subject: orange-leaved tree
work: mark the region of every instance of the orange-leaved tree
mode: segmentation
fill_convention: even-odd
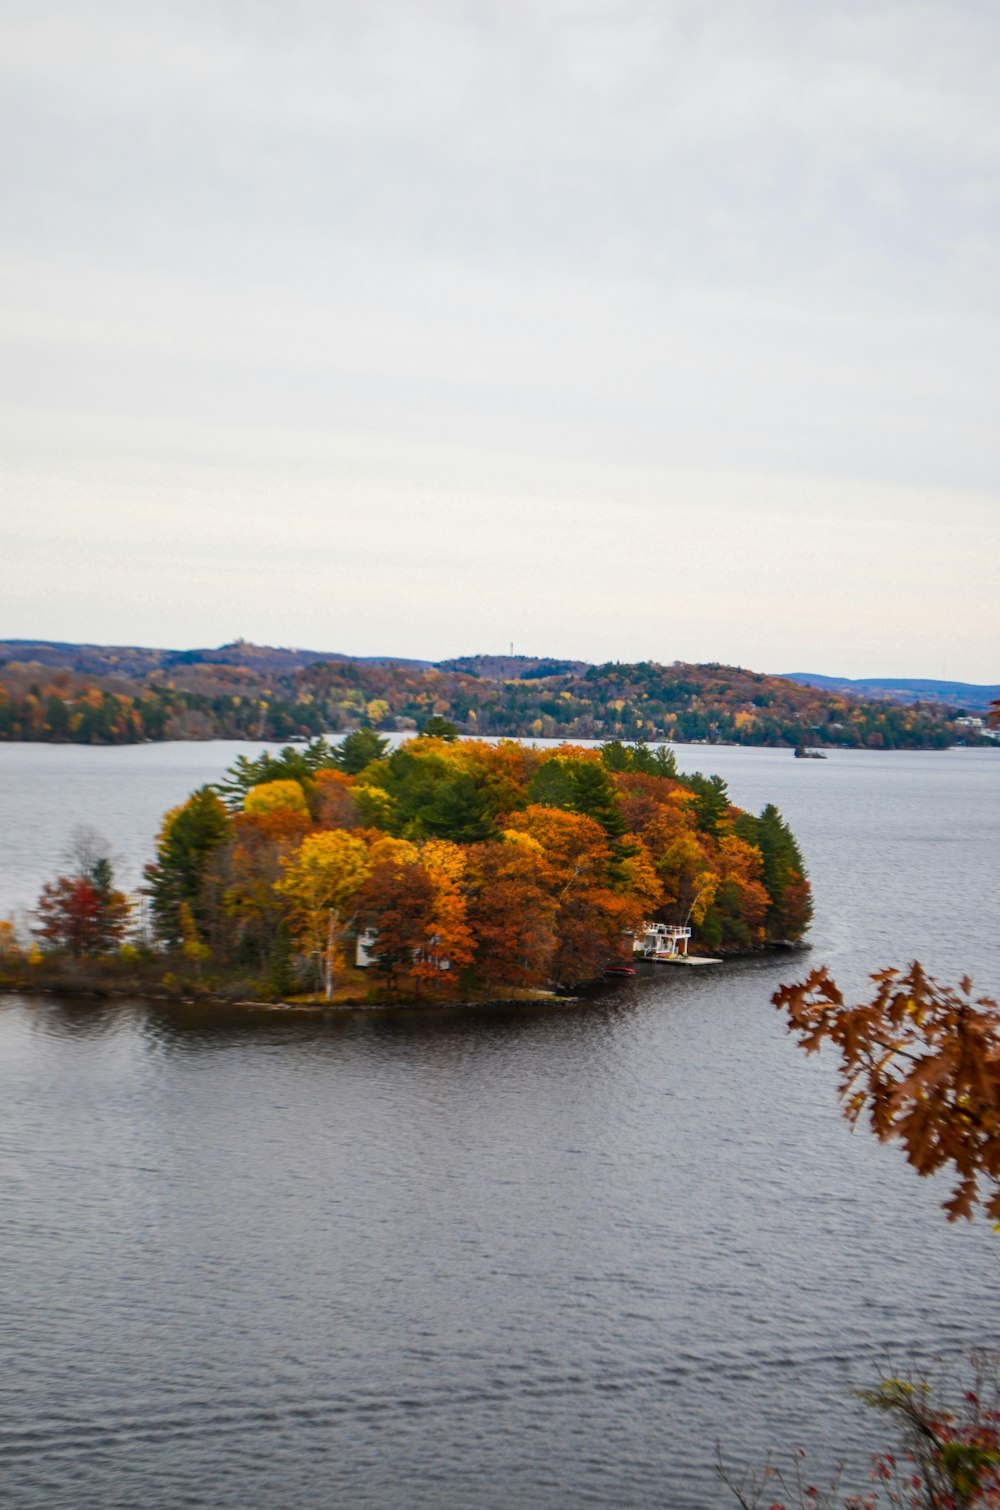
[[[615,889],[611,847],[606,831],[593,817],[532,803],[522,812],[512,815],[507,833],[527,835],[541,847],[542,861],[539,876],[555,907],[555,947],[550,966],[552,979],[565,984],[598,973],[608,961],[624,954],[626,945],[625,930],[637,928],[644,914],[641,898]]]
[[[399,981],[404,977],[412,981],[415,995],[419,995],[421,981],[426,978],[426,955],[434,930],[433,915],[435,891],[430,875],[414,853],[413,859],[390,854],[376,862],[355,900],[358,924],[375,932],[374,968],[384,975],[390,995],[394,995]]]
[[[418,952],[414,962],[414,975],[434,981],[452,993],[457,989],[460,972],[470,965],[474,956],[474,936],[469,925],[465,884],[468,862],[465,848],[446,840],[430,840],[421,847],[420,860],[430,880],[433,894],[426,943]]]
[[[484,982],[500,982],[516,988],[539,987],[548,982],[556,944],[555,922],[558,904],[551,890],[548,864],[542,844],[526,832],[511,829],[499,840],[476,845],[471,855],[467,883],[468,915],[476,943],[476,972]]]
[[[780,987],[772,1000],[787,1013],[789,1029],[808,1053],[830,1043],[840,1055],[840,1091],[848,1118],[855,1123],[864,1111],[880,1140],[899,1139],[909,1161],[922,1176],[950,1167],[955,1180],[951,1196],[944,1204],[950,1220],[970,1216],[981,1201],[991,1219],[1000,1223],[1000,1007],[991,997],[973,995],[972,983],[964,977],[956,990],[938,983],[916,962],[905,971],[886,969],[871,976],[876,988],[871,1000],[850,1006],[825,967],[813,971],[802,983]],[[982,1179],[993,1192],[985,1196],[979,1189]]]

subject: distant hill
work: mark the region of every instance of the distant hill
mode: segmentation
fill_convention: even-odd
[[[235,665],[271,672],[280,672],[304,668],[319,662],[357,661],[364,664],[427,667],[430,662],[390,656],[352,657],[339,653],[256,645],[241,639],[217,648],[179,650],[126,646],[111,646],[11,639],[0,641],[0,665],[6,662],[27,663],[96,675],[122,675],[145,676],[151,672],[195,665]]]
[[[260,646],[241,640],[214,649],[176,650],[7,639],[0,642],[0,739],[103,744],[172,739],[303,739],[365,726],[385,730],[420,730],[434,715],[452,721],[460,732],[490,737],[527,736],[580,740],[654,740],[784,746],[804,744],[867,749],[944,748],[954,743],[987,743],[981,729],[955,721],[959,713],[983,708],[998,688],[960,688],[985,695],[978,703],[965,696],[947,700],[893,696],[877,682],[815,685],[800,677],[778,677],[718,664],[605,663],[526,657],[475,655],[437,663],[392,657],[353,658],[338,653]],[[912,694],[926,686],[940,692],[949,683],[889,683]]]
[[[522,656],[484,655],[474,655],[447,660],[436,663],[437,669],[443,671],[454,671],[494,681],[523,680],[535,680],[552,676],[569,674],[582,675],[588,670],[591,663],[577,660],[563,660]]]
[[[776,673],[782,679],[809,686],[866,697],[876,696],[907,703],[932,702],[972,712],[982,712],[1000,697],[1000,684],[986,685],[936,679],[886,678],[873,677],[854,679],[811,673]]]

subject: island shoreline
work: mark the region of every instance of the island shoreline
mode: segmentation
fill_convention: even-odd
[[[91,979],[37,978],[40,965],[29,966],[36,978],[11,976],[0,980],[0,997],[22,996],[32,1000],[65,998],[74,1002],[111,1003],[135,1002],[156,1005],[193,1006],[251,1012],[284,1013],[326,1017],[358,1012],[466,1010],[587,1004],[617,994],[623,987],[664,974],[655,960],[636,960],[636,975],[616,979],[594,978],[569,987],[536,991],[518,996],[505,995],[470,999],[436,997],[423,999],[375,1000],[354,996],[333,1001],[286,1001],[231,995],[223,991],[202,989],[168,990],[141,982],[97,982]],[[725,952],[715,963],[722,965],[808,951],[813,947],[809,941],[773,941],[763,948]]]

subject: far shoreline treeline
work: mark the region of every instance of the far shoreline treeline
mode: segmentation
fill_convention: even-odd
[[[115,744],[222,738],[267,741],[305,740],[367,728],[385,732],[419,733],[433,716],[446,718],[463,734],[486,738],[542,738],[868,749],[936,749],[992,742],[980,716],[939,701],[880,701],[723,665],[586,663],[517,657],[470,657],[434,665],[403,660],[355,659],[255,646],[242,641],[217,649],[184,652],[0,640],[0,742]]]
[[[0,982],[9,986],[122,988],[263,1001],[347,1003],[482,1001],[570,989],[632,959],[632,937],[649,921],[692,930],[694,944],[715,953],[738,953],[801,940],[813,911],[809,884],[795,838],[771,803],[757,817],[733,806],[721,777],[678,773],[671,751],[611,742],[599,748],[462,740],[440,719],[432,731],[389,751],[384,736],[358,730],[333,747],[323,740],[235,761],[223,783],[202,787],[165,816],[145,883],[146,919],[138,930],[99,845],[78,843],[74,868],[45,886],[35,908],[31,948],[0,927]]]

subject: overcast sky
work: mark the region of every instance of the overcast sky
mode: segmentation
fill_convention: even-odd
[[[993,0],[479,0],[475,3],[309,0],[2,0],[0,44],[0,447],[3,469],[0,635],[194,647],[235,638],[355,653],[431,657],[506,649],[593,659],[721,660],[761,669],[998,679],[1000,9]]]

